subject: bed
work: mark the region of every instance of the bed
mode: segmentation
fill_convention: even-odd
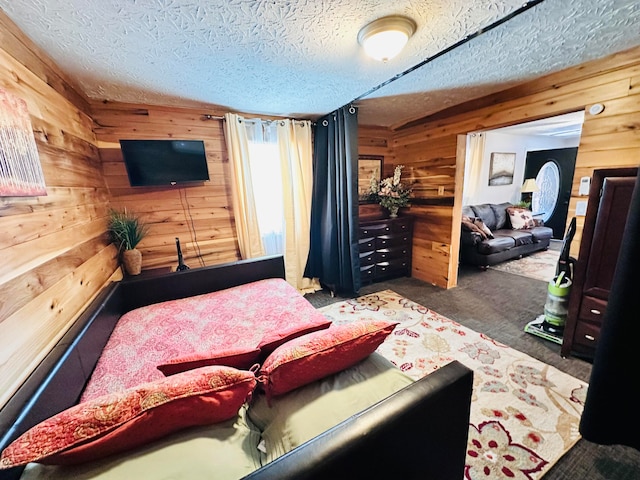
[[[297,342],[294,352],[299,352],[301,340],[313,335],[326,337],[321,316],[296,291],[293,295],[285,285],[283,258],[278,256],[238,262],[116,282],[105,288],[0,412],[0,452],[31,427],[70,408],[151,383],[176,382],[179,377],[221,371],[232,367],[199,364],[200,358],[185,357],[192,370],[163,373],[157,368],[160,363],[175,368],[170,359],[196,349],[202,352],[222,343],[246,364],[257,361],[236,384],[252,391],[246,398],[236,395],[242,405],[234,416],[215,422],[215,427],[195,425],[167,435],[146,445],[92,462],[69,467],[27,465],[0,470],[0,479],[35,478],[107,478],[148,455],[141,474],[146,478],[180,478],[311,479],[337,477],[459,479],[463,477],[473,372],[455,361],[417,381],[406,382],[399,371],[374,352],[344,369],[277,393],[274,372],[258,391],[271,356]],[[242,303],[242,325],[233,324],[233,333],[222,327],[234,311],[226,309],[230,298]],[[185,460],[200,449],[217,452],[218,463],[199,470],[198,461]],[[188,308],[200,308],[200,317],[210,311],[212,320],[204,324],[189,324],[192,314],[178,318]],[[297,316],[306,316],[313,326],[294,335],[288,331]],[[250,458],[235,460],[233,442],[252,451]],[[191,406],[179,415],[169,415],[174,422],[181,421],[200,408]],[[128,351],[122,344],[134,336],[139,344]],[[150,473],[148,464],[160,464],[159,459],[165,462],[156,474]],[[150,309],[159,315],[153,323],[144,324]],[[96,465],[109,474],[94,475]],[[342,410],[334,419],[329,412]],[[315,371],[305,364],[303,372]],[[175,320],[185,328],[175,329]],[[355,396],[365,403],[352,402]],[[254,373],[256,388],[250,382]]]

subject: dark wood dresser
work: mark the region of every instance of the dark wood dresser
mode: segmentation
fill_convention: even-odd
[[[606,308],[613,279],[637,173],[637,168],[595,169],[592,179],[577,263],[575,269],[562,345],[561,354],[567,356],[572,353],[587,358],[593,358]]]
[[[411,276],[413,223],[415,218],[407,215],[394,218],[383,218],[372,220],[361,221],[359,225],[359,241],[361,278],[363,284],[400,276]]]

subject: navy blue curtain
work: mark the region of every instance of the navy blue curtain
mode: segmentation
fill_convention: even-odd
[[[639,176],[636,181],[607,305],[597,346],[584,410],[581,418],[580,432],[586,440],[599,444],[622,444],[640,450],[640,416],[638,410],[640,395],[640,383],[638,379],[638,370],[640,366],[640,358],[638,354],[640,338],[640,307],[638,281],[638,272],[640,272],[640,185]]]
[[[332,294],[339,292],[358,292],[361,286],[358,238],[358,212],[357,175],[358,169],[357,110],[354,106],[345,106],[317,121],[314,133],[313,190],[311,216],[310,251],[304,277],[318,277],[322,286],[331,290]]]

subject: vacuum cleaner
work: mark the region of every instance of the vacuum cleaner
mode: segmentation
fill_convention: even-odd
[[[561,251],[554,276],[548,285],[547,299],[544,308],[544,313],[526,325],[524,331],[558,344],[562,344],[564,328],[567,319],[569,297],[576,260],[569,255],[571,242],[575,234],[576,228],[576,220],[574,216],[571,221],[563,240]]]

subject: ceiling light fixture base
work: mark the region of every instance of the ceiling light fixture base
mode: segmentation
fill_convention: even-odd
[[[377,60],[385,62],[399,54],[418,27],[413,20],[407,17],[394,15],[381,18],[374,21],[368,24],[361,29],[358,34],[358,41],[363,47],[367,55]]]

